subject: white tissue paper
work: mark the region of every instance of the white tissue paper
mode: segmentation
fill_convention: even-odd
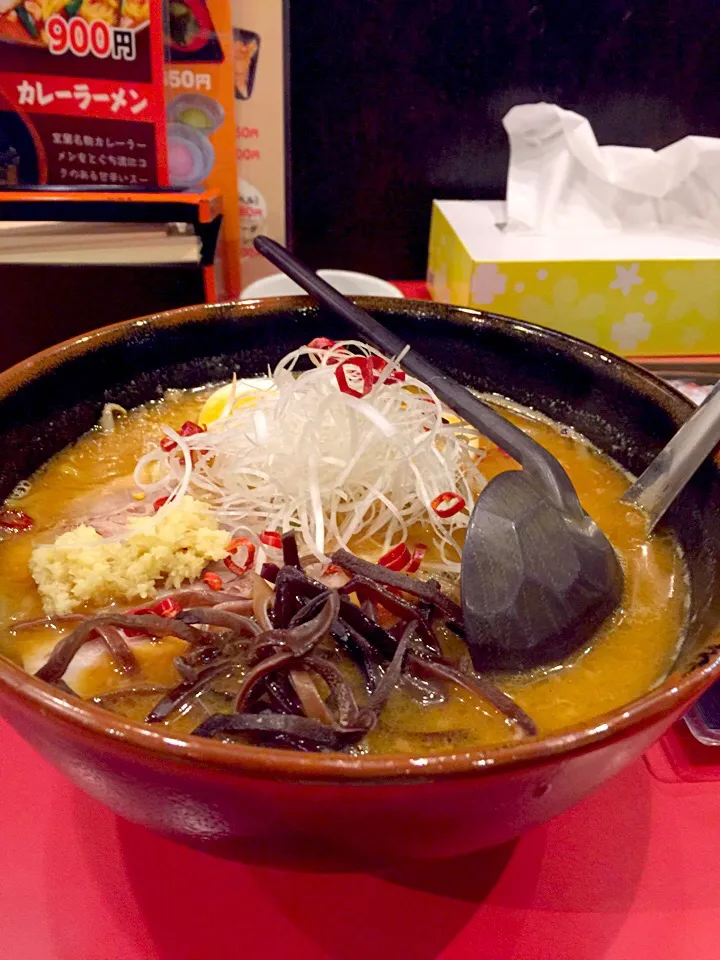
[[[658,151],[615,146],[599,146],[588,120],[553,104],[539,103],[513,107],[503,120],[510,142],[507,201],[436,199],[433,204],[428,259],[428,286],[435,300],[483,309],[560,330],[613,351],[636,357],[701,356],[720,354],[720,140],[693,135]]]
[[[618,146],[599,146],[588,119],[548,102],[514,106],[502,120],[510,141],[506,215],[506,231],[537,235],[600,234],[609,232],[646,233],[660,229],[664,234],[691,233],[714,238],[720,237],[720,139],[691,135],[659,150]]]

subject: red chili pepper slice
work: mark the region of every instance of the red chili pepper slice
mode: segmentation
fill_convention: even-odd
[[[466,502],[464,498],[455,492],[449,491],[445,491],[434,498],[431,502],[431,507],[438,516],[443,519],[448,518],[456,514],[466,506]],[[442,504],[450,504],[443,508]]]
[[[388,365],[384,359],[375,355],[370,356],[376,380],[382,375]],[[395,368],[391,374],[384,379],[384,383],[388,384],[392,384],[405,381],[407,375],[403,370]]]
[[[11,509],[7,508],[0,511],[0,528],[9,531],[17,532],[30,530],[34,525],[34,521],[25,511]]]
[[[326,337],[317,337],[309,342],[308,346],[310,349],[323,350],[330,349],[336,345],[337,341],[331,339]]]
[[[247,562],[242,566],[237,565],[229,555],[223,561],[228,570],[237,576],[241,576],[246,573],[250,566],[250,562]]]
[[[225,566],[235,574],[239,576],[243,574],[250,568],[254,561],[256,549],[254,543],[247,538],[241,537],[232,540],[228,546],[228,552],[233,555],[242,547],[246,548],[247,553],[245,561],[243,565],[236,563],[230,555],[224,559]]]
[[[168,500],[170,496],[166,496],[157,499],[153,504],[153,510],[157,513],[160,509]]]
[[[277,549],[282,549],[282,539],[280,534],[274,531],[265,530],[259,536],[260,541],[265,545]]]
[[[187,420],[178,431],[180,436],[187,437],[206,432],[207,428],[206,426],[202,426],[195,422]]]
[[[236,553],[241,547],[245,547],[254,559],[255,549],[255,545],[249,538],[243,537],[239,537],[231,540],[228,546],[228,552],[232,554]]]
[[[366,396],[372,389],[374,378],[373,365],[370,357],[356,357],[352,356],[338,364],[335,373],[339,388],[345,394],[359,398]]]
[[[187,437],[201,433],[206,432],[207,427],[188,420],[182,426],[177,432],[182,437]],[[166,452],[172,451],[178,444],[170,438],[166,436],[160,442],[161,449]]]
[[[207,570],[202,576],[202,580],[212,591],[218,591],[222,589],[223,585],[222,578],[216,573]]]
[[[133,609],[127,612],[133,615],[158,615],[165,618],[171,619],[175,617],[181,612],[182,608],[180,604],[174,599],[170,597],[165,597],[157,603],[151,606],[141,607]],[[142,629],[129,628],[123,628],[124,634],[129,638],[133,638],[147,635]]]
[[[418,570],[427,551],[427,546],[421,543],[415,545],[411,559],[404,572],[408,574],[414,573]]]
[[[176,600],[170,597],[165,597],[151,608],[151,611],[157,615],[170,619],[175,617],[181,612],[182,608]]]
[[[402,541],[378,559],[378,564],[390,570],[397,571],[402,571],[411,560],[411,555],[406,545]]]

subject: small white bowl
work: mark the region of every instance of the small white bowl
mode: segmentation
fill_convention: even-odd
[[[374,296],[404,298],[403,293],[393,284],[374,276],[351,271],[326,269],[317,270],[318,275],[343,294],[353,296]],[[250,284],[242,291],[241,299],[253,299],[304,294],[303,290],[293,281],[281,273],[277,273],[259,279]]]

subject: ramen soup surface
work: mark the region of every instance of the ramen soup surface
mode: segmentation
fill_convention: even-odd
[[[523,674],[497,675],[491,678],[533,718],[541,735],[586,722],[642,696],[665,677],[671,667],[684,626],[688,592],[685,569],[677,543],[665,533],[645,537],[642,516],[617,501],[629,483],[626,473],[582,438],[530,412],[507,405],[505,415],[555,455],[567,471],[585,507],[616,547],[625,572],[625,593],[621,610],[605,625],[587,648],[564,661]],[[51,460],[30,481],[25,494],[8,505],[24,511],[36,521],[31,531],[8,534],[0,543],[0,651],[32,673],[40,667],[57,641],[75,626],[64,622],[15,631],[12,624],[44,616],[41,600],[27,565],[34,545],[47,542],[91,512],[87,506],[113,483],[131,475],[139,457],[159,438],[161,423],[176,426],[196,417],[209,391],[170,391],[163,399],[120,416],[112,433],[96,428]],[[430,686],[423,700],[394,689],[375,728],[350,750],[354,752],[398,752],[420,754],[479,747],[513,740],[518,735],[514,725],[489,703],[452,684]],[[165,691],[181,680],[173,660],[188,648],[185,642],[170,636],[158,642],[138,643],[135,650],[143,675],[124,676],[98,642],[70,668],[64,678],[80,697],[100,699],[105,707],[136,720],[143,720]],[[154,727],[159,731],[186,735],[211,714],[230,712],[240,676],[225,678]],[[490,446],[481,468],[487,478],[517,465],[497,448]],[[468,656],[463,642],[448,632],[440,636],[444,654],[457,663]],[[365,695],[357,668],[349,660],[341,665],[361,701]],[[120,692],[129,687],[142,689],[131,696]]]

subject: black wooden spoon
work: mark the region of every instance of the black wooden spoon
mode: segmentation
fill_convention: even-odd
[[[402,357],[401,366],[428,385],[442,402],[512,456],[523,467],[522,471],[507,471],[490,480],[477,499],[467,531],[462,558],[461,588],[467,641],[476,669],[523,669],[562,658],[586,644],[605,619],[619,606],[623,591],[623,573],[611,543],[581,505],[571,481],[557,459],[499,413],[411,348]],[[398,356],[408,345],[301,263],[281,245],[263,236],[254,241],[259,252],[321,303],[348,321],[365,339],[389,357]]]

